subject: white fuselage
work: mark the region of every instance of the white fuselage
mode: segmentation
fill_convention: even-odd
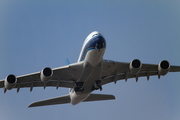
[[[87,98],[93,90],[92,91],[92,87],[97,87],[96,84],[96,80],[101,80],[101,71],[103,66],[102,65],[102,61],[103,57],[106,47],[106,42],[102,35],[99,32],[95,31],[91,33],[90,33],[86,39],[85,40],[79,57],[78,62],[84,61],[83,70],[80,77],[77,82],[83,82],[83,90],[81,91],[75,91],[74,88],[70,89],[70,93],[71,103],[73,105],[75,105],[81,102]]]

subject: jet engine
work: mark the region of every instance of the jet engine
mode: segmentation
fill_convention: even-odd
[[[53,72],[51,68],[47,67],[45,68],[41,71],[40,76],[41,81],[46,83],[47,82],[52,78]]]
[[[137,74],[141,69],[142,64],[140,60],[136,59],[135,59],[131,61],[129,67],[131,72]]]
[[[9,90],[10,90],[15,87],[16,83],[17,83],[17,79],[15,75],[11,74],[9,75],[5,78],[4,87]]]
[[[158,64],[158,70],[160,75],[165,75],[169,72],[170,68],[170,65],[168,61],[164,60],[162,61]]]

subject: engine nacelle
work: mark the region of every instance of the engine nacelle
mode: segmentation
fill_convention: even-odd
[[[158,64],[158,68],[159,74],[164,76],[165,75],[169,72],[170,68],[170,65],[168,61],[164,60],[162,61]]]
[[[16,83],[17,83],[17,79],[15,75],[11,74],[9,75],[5,78],[4,87],[9,90],[10,90],[15,87]]]
[[[137,59],[134,59],[134,60],[130,62],[129,69],[130,67],[130,72],[137,74],[141,69],[142,65],[141,61]]]
[[[40,76],[41,81],[46,83],[47,82],[52,78],[53,72],[51,68],[47,67],[45,68],[41,71]]]

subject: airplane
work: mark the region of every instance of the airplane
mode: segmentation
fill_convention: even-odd
[[[160,77],[165,75],[169,72],[180,72],[180,66],[170,66],[170,64],[167,60],[163,60],[158,64],[142,64],[140,60],[135,59],[130,62],[119,62],[111,60],[104,60],[103,58],[106,48],[106,41],[102,34],[97,31],[93,31],[95,32],[90,33],[85,40],[80,53],[77,63],[70,64],[68,60],[68,65],[52,69],[46,66],[42,71],[16,77],[16,76],[12,74],[8,75],[5,79],[0,81],[0,88],[4,88],[4,94],[8,90],[15,88],[17,89],[17,92],[19,92],[20,88],[26,88],[26,87],[30,88],[30,93],[33,89],[33,87],[44,87],[44,90],[48,86],[52,87],[56,87],[57,90],[60,87],[64,87],[69,88],[69,94],[67,95],[35,102],[29,105],[28,107],[34,107],[52,105],[71,103],[73,106],[81,102],[95,101],[106,100],[111,100],[115,99],[115,95],[99,94],[95,94],[91,92],[98,90],[102,91],[102,86],[109,83],[114,82],[115,84],[119,80],[125,80],[126,83],[129,78],[135,78],[137,83],[139,77],[147,77],[147,80],[149,80],[151,76],[157,75],[160,80]]]

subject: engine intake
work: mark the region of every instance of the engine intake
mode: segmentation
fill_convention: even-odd
[[[162,61],[158,64],[158,68],[159,74],[164,76],[165,75],[169,72],[170,68],[170,65],[168,61],[164,60]]]
[[[51,68],[48,67],[44,68],[41,72],[40,77],[42,82],[47,82],[52,78],[53,72]]]
[[[5,78],[4,87],[9,90],[10,90],[15,87],[16,83],[17,83],[17,79],[15,75],[11,74],[9,75]]]
[[[142,64],[140,60],[136,59],[135,58],[132,62],[131,60],[129,67],[131,72],[136,74],[141,70]]]

